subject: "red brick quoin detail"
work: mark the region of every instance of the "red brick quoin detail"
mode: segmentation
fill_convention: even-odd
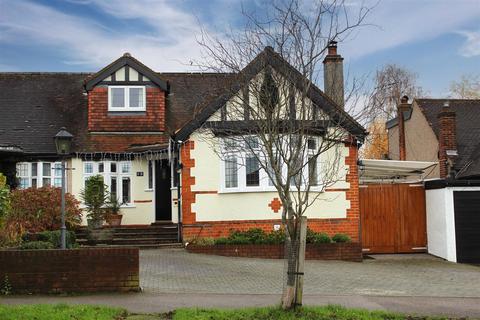
[[[156,87],[146,87],[146,111],[139,114],[122,115],[121,113],[117,113],[108,112],[108,87],[96,87],[88,93],[88,131],[95,131],[165,131],[165,92]]]
[[[182,173],[182,195],[183,235],[186,240],[198,237],[220,237],[227,236],[233,230],[247,230],[253,228],[261,228],[267,232],[271,232],[275,225],[281,224],[281,219],[269,220],[215,221],[201,221],[197,223],[195,213],[191,211],[191,206],[195,201],[195,195],[200,192],[191,192],[191,186],[195,184],[195,177],[191,177],[191,170],[195,165],[195,161],[190,156],[190,151],[195,148],[193,141],[187,141],[182,148],[181,153],[183,166]],[[350,201],[350,208],[346,211],[347,218],[329,219],[309,219],[308,224],[309,228],[318,232],[325,232],[331,236],[337,233],[344,233],[350,236],[353,242],[359,242],[359,220],[360,216],[359,205],[359,189],[357,159],[357,154],[358,150],[355,141],[351,143],[345,143],[345,146],[349,148],[349,154],[345,159],[345,163],[349,169],[346,180],[350,185],[350,188],[345,190],[346,194],[346,199]]]
[[[276,213],[278,213],[280,210],[282,206],[282,205],[281,201],[277,198],[276,197],[267,205]]]

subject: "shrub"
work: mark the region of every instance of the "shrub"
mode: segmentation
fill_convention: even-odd
[[[190,241],[191,244],[202,246],[210,246],[215,244],[215,240],[213,238],[209,238],[208,237],[204,238],[197,238]]]
[[[10,194],[11,205],[11,209],[4,218],[4,222],[2,230],[0,230],[0,234],[12,244],[18,243],[22,235],[26,233],[36,233],[49,230],[56,230],[60,229],[61,221],[61,189],[47,186],[40,188],[33,188],[13,190]],[[66,193],[65,198],[66,225],[70,229],[80,224],[82,211],[79,207],[79,202],[73,195]]]
[[[326,233],[320,232],[322,233],[316,233],[314,236],[314,242],[312,242],[316,244],[327,243],[331,243],[332,241],[332,240]]]
[[[54,231],[44,231],[39,233],[33,234],[26,234],[21,238],[25,242],[29,242],[38,241],[47,242],[51,243],[54,248],[61,248],[61,230],[56,230]],[[76,248],[76,239],[75,232],[67,230],[66,235],[66,248]]]
[[[0,175],[0,227],[2,218],[6,216],[9,212],[10,210],[10,192],[9,188],[6,183],[6,178],[1,172]]]
[[[105,211],[103,207],[106,203],[108,199],[107,189],[104,183],[103,177],[100,175],[96,175],[88,178],[85,184],[85,188],[81,190],[80,196],[84,203],[86,207],[87,215],[88,218],[94,220],[103,220],[105,217]]]
[[[21,250],[31,250],[50,249],[54,249],[54,247],[52,244],[52,243],[44,241],[31,241],[33,242],[28,242],[22,243],[22,245],[20,247]]]
[[[229,244],[228,243],[228,239],[224,237],[219,238],[215,239],[214,240],[214,244],[221,245]]]
[[[265,242],[267,244],[280,244],[284,243],[286,238],[285,231],[283,230],[277,230],[279,231],[274,231],[266,235]]]
[[[340,243],[351,242],[351,238],[348,235],[344,234],[335,234],[332,238],[332,240],[336,243]]]

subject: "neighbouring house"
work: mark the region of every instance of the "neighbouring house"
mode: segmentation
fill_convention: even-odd
[[[184,238],[225,236],[232,229],[246,229],[258,227],[270,232],[280,224],[281,206],[274,189],[266,179],[255,179],[265,174],[260,171],[246,184],[246,171],[241,168],[231,169],[209,146],[204,126],[206,122],[221,124],[224,120],[242,122],[248,119],[229,119],[228,102],[235,98],[233,94],[225,91],[224,83],[236,81],[236,74],[208,73],[163,73],[155,72],[130,55],[124,55],[96,73],[0,73],[0,124],[0,170],[8,174],[10,183],[17,183],[20,188],[60,185],[59,164],[52,137],[63,127],[73,134],[74,149],[68,160],[67,186],[69,192],[78,197],[86,179],[90,176],[100,174],[111,192],[122,202],[123,225],[148,225],[158,222],[179,223]],[[343,97],[330,97],[312,84],[307,94],[314,107],[330,117],[342,117],[346,119],[344,129],[349,138],[338,142],[341,152],[339,175],[341,179],[318,195],[319,200],[308,209],[309,227],[317,231],[348,234],[354,241],[359,241],[360,223],[357,157],[358,148],[366,134],[365,130],[342,109]],[[297,71],[268,46],[241,72],[254,78],[268,67],[280,73],[287,71],[292,75]],[[336,53],[336,45],[332,44],[324,61],[327,92],[333,87],[335,92],[343,91],[343,78],[342,57]],[[291,80],[293,89],[300,84],[295,81],[299,73]],[[228,179],[237,183],[225,183]],[[213,139],[222,139],[214,135]]]
[[[400,160],[432,161],[439,163],[427,176],[424,184],[426,191],[426,215],[428,243],[428,252],[451,261],[460,262],[480,262],[480,107],[480,100],[454,99],[414,99],[411,104],[405,96],[399,105],[397,118],[387,122],[389,141],[389,158]]]

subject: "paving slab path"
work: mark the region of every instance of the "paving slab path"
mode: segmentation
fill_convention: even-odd
[[[325,261],[307,261],[305,268],[305,295],[356,295],[401,296],[450,297],[480,297],[480,266],[450,263],[423,253],[413,255],[379,255],[361,262]],[[140,274],[142,288],[147,293],[201,293],[224,294],[277,294],[282,292],[284,260],[227,257],[189,253],[181,249],[141,250],[141,266]]]

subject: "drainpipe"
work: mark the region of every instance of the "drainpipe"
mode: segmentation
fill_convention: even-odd
[[[177,234],[177,239],[179,243],[183,242],[182,227],[181,212],[182,214],[181,207],[182,207],[181,190],[182,185],[181,182],[181,170],[182,166],[181,157],[181,146],[182,142],[178,141],[177,143],[176,141],[177,151],[178,157],[177,166],[175,169],[176,173],[178,177],[177,192],[177,202],[178,218],[177,229],[178,227]]]

